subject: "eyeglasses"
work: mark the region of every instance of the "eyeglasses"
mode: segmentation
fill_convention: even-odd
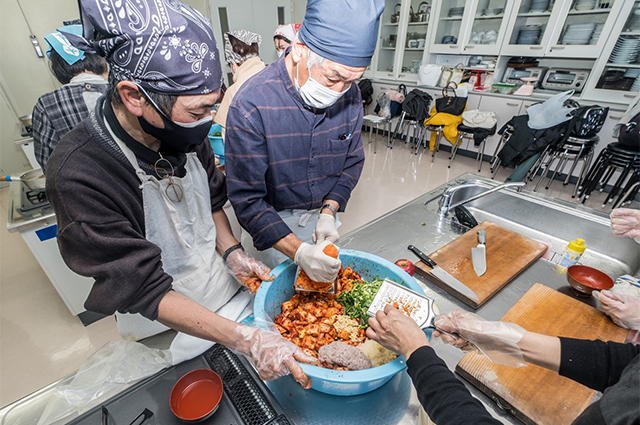
[[[184,191],[181,185],[180,180],[174,177],[174,168],[172,164],[160,154],[160,158],[155,162],[153,168],[159,179],[163,180],[168,178],[168,184],[165,190],[167,197],[174,202],[181,202],[184,196]]]

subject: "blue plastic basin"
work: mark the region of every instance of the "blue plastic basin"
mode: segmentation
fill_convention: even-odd
[[[312,380],[312,388],[321,392],[334,395],[348,396],[366,393],[374,390],[384,384],[397,374],[406,368],[405,357],[400,356],[393,361],[378,367],[356,371],[338,371],[305,364],[301,364],[304,371]],[[281,313],[281,304],[291,298],[294,294],[294,279],[297,266],[289,259],[273,269],[272,273],[275,277],[274,281],[262,283],[256,295],[254,302],[254,316],[257,324],[273,321],[276,316]],[[340,249],[340,259],[344,267],[351,267],[367,281],[377,277],[390,279],[420,293],[425,294],[414,278],[392,263],[375,255],[359,251]]]
[[[219,157],[221,165],[224,165],[224,145],[223,138],[218,136],[214,136],[212,135],[218,132],[223,128],[218,124],[213,124],[209,132],[208,137],[213,151],[215,155]]]

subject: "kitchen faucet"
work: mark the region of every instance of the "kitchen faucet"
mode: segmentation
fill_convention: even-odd
[[[480,185],[476,183],[466,183],[448,188],[443,194],[439,203],[438,218],[440,220],[444,220],[448,213],[452,210],[458,207],[490,194],[509,187],[517,187],[520,194],[526,184],[525,182],[513,182],[511,183],[505,183],[485,191],[452,205],[451,204],[454,195],[458,190],[473,187],[479,187]]]

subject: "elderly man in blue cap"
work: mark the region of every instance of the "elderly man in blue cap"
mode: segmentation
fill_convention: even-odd
[[[363,110],[360,92],[356,82],[363,74],[373,55],[376,43],[380,15],[384,7],[383,0],[310,0],[297,37],[284,56],[247,82],[238,92],[228,111],[225,157],[229,198],[244,229],[243,241],[246,248],[255,247],[253,254],[271,268],[288,257],[303,268],[313,281],[333,282],[340,268],[341,262],[324,254],[323,248],[339,239],[337,213],[343,211],[360,176],[364,161],[361,133]]]
[[[218,49],[208,20],[195,10],[175,0],[149,0],[138,3],[135,10],[116,0],[80,0],[84,37],[68,36],[78,47],[104,55],[111,66],[107,95],[98,101],[95,111],[60,142],[48,163],[47,193],[57,217],[59,246],[65,262],[77,273],[94,278],[95,282],[85,304],[88,310],[106,314],[116,313],[118,329],[123,339],[138,340],[172,328],[179,331],[169,348],[174,364],[197,355],[218,342],[251,356],[263,379],[271,379],[291,373],[306,388],[311,383],[295,360],[316,361],[278,334],[239,324],[252,299],[241,283],[255,291],[262,280],[272,280],[267,267],[245,254],[231,232],[228,220],[222,208],[226,200],[225,177],[216,167],[211,145],[204,142],[211,126],[211,108],[218,100],[222,79]]]

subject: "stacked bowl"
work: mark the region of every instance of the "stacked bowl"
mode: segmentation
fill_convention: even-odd
[[[531,13],[537,13],[544,12],[548,9],[550,2],[550,0],[532,0],[531,3],[529,11]]]
[[[464,7],[452,7],[454,8],[450,8],[448,14],[449,17],[462,17],[464,12]]]
[[[582,23],[580,24],[571,24],[566,26],[566,29],[561,41],[561,44],[570,45],[584,45],[589,44],[591,38],[594,31],[596,27],[596,23]]]
[[[593,45],[597,44],[600,35],[601,35],[603,27],[604,27],[604,23],[598,23],[595,28],[591,36],[589,44]]]
[[[516,43],[517,44],[533,45],[538,44],[542,29],[541,25],[525,25],[520,27],[517,38]]]
[[[620,36],[612,51],[609,61],[610,63],[619,64],[629,64],[637,62],[637,61],[640,56],[640,39],[636,38]]]
[[[575,5],[575,10],[581,11],[592,10],[596,7],[596,0],[577,0],[576,4]]]

